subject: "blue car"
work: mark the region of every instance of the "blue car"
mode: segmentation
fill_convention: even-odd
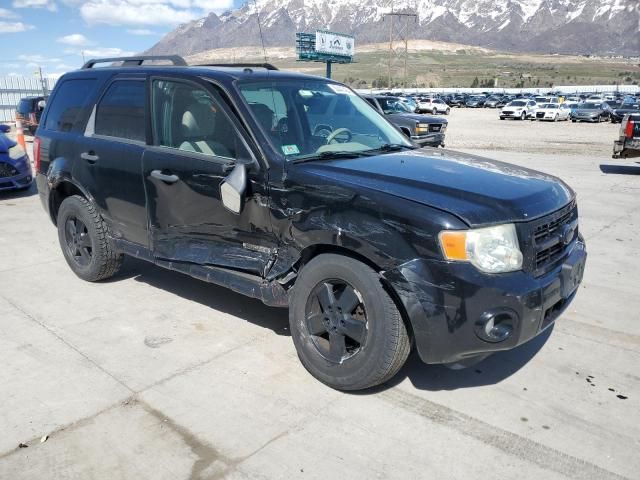
[[[33,175],[29,159],[23,148],[5,135],[11,128],[6,125],[0,125],[0,191],[13,190],[20,190],[29,188],[33,181]]]

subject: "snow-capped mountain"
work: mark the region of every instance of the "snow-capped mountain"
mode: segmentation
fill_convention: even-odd
[[[296,32],[323,28],[356,35],[356,44],[384,42],[389,40],[389,19],[384,16],[392,10],[399,12],[416,12],[417,20],[409,22],[410,38],[446,41],[493,48],[499,50],[552,53],[607,54],[640,55],[640,0],[370,0],[366,2],[359,0],[249,0],[242,8],[219,15],[212,13],[206,17],[180,26],[151,48],[147,53],[158,54],[176,53],[188,55],[215,48],[260,45],[259,20],[266,46],[294,46]]]

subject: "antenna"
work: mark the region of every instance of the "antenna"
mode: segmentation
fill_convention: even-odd
[[[264,39],[261,24],[259,11],[258,7],[257,2],[256,0],[253,0],[254,6],[256,9],[257,23],[258,23],[260,39],[261,41],[265,63],[268,63],[268,59],[266,51]]]

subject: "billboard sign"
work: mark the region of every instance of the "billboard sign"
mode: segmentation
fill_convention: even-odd
[[[355,53],[355,42],[353,36],[321,30],[316,31],[315,47],[315,51],[319,53],[334,55],[345,57],[353,57]]]

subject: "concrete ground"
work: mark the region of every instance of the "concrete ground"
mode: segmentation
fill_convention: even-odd
[[[313,478],[482,479],[490,478],[549,479],[640,479],[640,299],[638,292],[640,217],[640,165],[632,161],[611,161],[610,150],[618,126],[498,122],[496,111],[455,111],[451,114],[447,145],[562,176],[578,193],[582,232],[588,241],[589,257],[584,282],[575,301],[552,330],[515,350],[494,355],[470,369],[458,371],[421,364],[414,354],[393,382],[371,391],[351,395],[333,391],[313,379],[299,363],[288,332],[286,310],[274,309],[215,286],[135,260],[127,260],[124,270],[112,280],[95,285],[74,277],[60,253],[55,230],[42,211],[36,193],[0,194],[0,479],[219,479]]]

